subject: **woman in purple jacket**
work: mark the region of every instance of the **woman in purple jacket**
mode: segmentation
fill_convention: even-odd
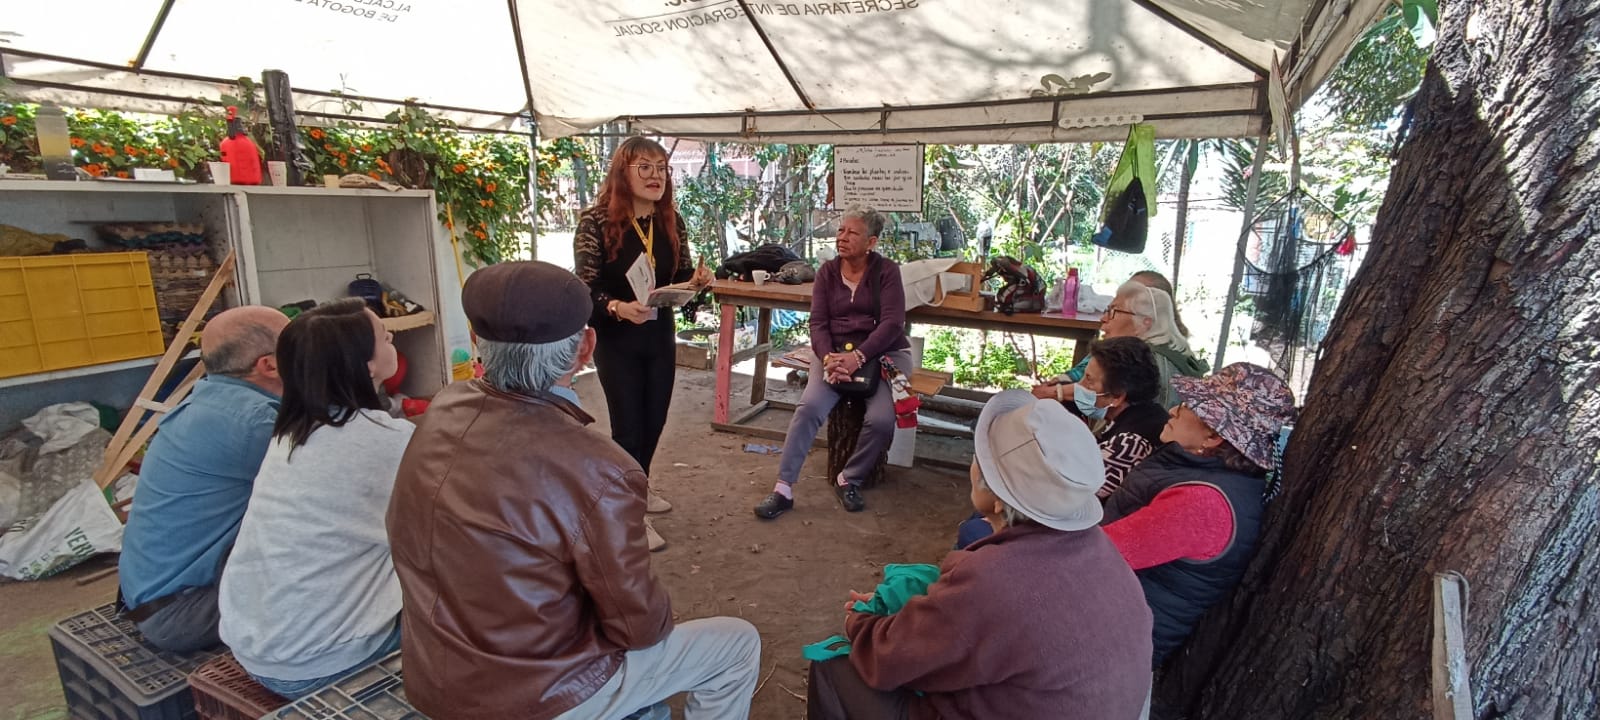
[[[882,215],[872,209],[852,208],[841,217],[837,238],[837,258],[822,265],[815,278],[809,327],[815,357],[806,388],[789,426],[779,468],[779,477],[772,493],[755,508],[757,518],[773,519],[794,507],[793,487],[820,427],[840,398],[840,383],[847,387],[871,373],[882,373],[882,357],[907,374],[911,368],[909,343],[905,336],[905,297],[898,265],[874,251],[885,221]],[[832,478],[839,501],[848,512],[858,512],[866,507],[858,488],[892,438],[895,427],[895,413],[890,384],[879,376],[868,400],[860,440],[840,476]]]

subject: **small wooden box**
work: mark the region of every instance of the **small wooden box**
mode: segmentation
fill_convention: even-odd
[[[971,276],[966,288],[947,292],[942,286],[942,276],[937,279],[939,284],[934,297],[944,296],[940,307],[976,312],[984,310],[984,301],[981,295],[983,283],[984,268],[980,264],[968,262],[958,262],[945,271],[949,273],[961,273]]]

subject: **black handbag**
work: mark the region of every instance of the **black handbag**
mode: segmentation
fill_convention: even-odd
[[[868,398],[874,395],[882,374],[882,366],[878,357],[866,357],[865,361],[850,380],[831,384],[834,390],[842,396]],[[852,353],[866,340],[871,331],[848,334],[835,340],[834,353]],[[872,299],[872,315],[876,327],[881,311],[881,299],[872,283],[876,276],[876,267],[868,266],[866,288]]]

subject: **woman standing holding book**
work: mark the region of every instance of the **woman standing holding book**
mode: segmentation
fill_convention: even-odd
[[[691,280],[698,284],[711,282],[710,270],[694,267],[685,238],[685,226],[675,207],[672,178],[665,151],[658,143],[643,137],[631,137],[616,150],[594,206],[582,212],[574,239],[576,274],[589,286],[595,307],[590,322],[598,337],[594,360],[608,406],[613,440],[634,458],[647,475],[667,418],[675,377],[675,328],[670,308],[651,308],[644,303],[649,290]],[[672,507],[652,489],[648,506],[649,512],[665,512]],[[666,545],[653,529],[647,529],[653,551]]]

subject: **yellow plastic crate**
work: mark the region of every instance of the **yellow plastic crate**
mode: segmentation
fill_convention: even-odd
[[[144,251],[23,257],[0,257],[0,378],[156,356],[165,352],[147,255]]]

